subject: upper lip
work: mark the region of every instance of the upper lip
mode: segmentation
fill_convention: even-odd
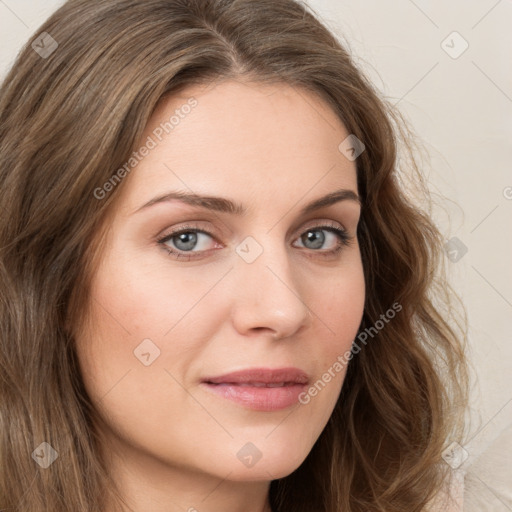
[[[216,384],[225,383],[263,383],[265,384],[280,383],[307,384],[309,379],[307,373],[297,368],[289,367],[287,368],[270,369],[266,368],[256,368],[237,371],[218,376],[204,378],[203,382]]]

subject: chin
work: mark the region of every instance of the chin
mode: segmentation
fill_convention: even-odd
[[[286,446],[266,442],[268,443],[260,449],[248,443],[236,451],[234,460],[230,459],[221,471],[217,464],[214,472],[225,471],[224,475],[229,473],[229,479],[233,481],[268,481],[283,478],[291,474],[303,463],[310,451],[312,447],[301,447],[294,444]]]

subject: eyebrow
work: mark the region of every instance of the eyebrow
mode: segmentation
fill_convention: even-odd
[[[188,193],[179,191],[173,191],[154,198],[137,209],[134,213],[139,212],[159,203],[177,200],[190,205],[218,212],[232,214],[239,216],[247,214],[247,209],[241,204],[225,198],[213,196],[203,196],[192,193]],[[349,189],[340,189],[312,201],[302,208],[300,214],[304,215],[339,202],[348,200],[357,202],[361,206],[361,200],[357,193]]]

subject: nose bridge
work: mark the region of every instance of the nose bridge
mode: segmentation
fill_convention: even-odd
[[[236,251],[238,256],[235,264],[235,278],[238,289],[234,300],[233,317],[237,329],[244,331],[257,328],[266,328],[272,330],[276,336],[282,337],[290,336],[304,324],[308,316],[308,308],[302,295],[303,291],[297,284],[297,277],[291,264],[289,251],[283,241],[283,237],[276,233],[266,233],[247,237],[237,246]]]

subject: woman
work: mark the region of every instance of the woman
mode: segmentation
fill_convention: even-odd
[[[306,511],[427,511],[455,505],[444,498],[451,479],[442,451],[460,436],[466,386],[462,331],[447,321],[451,305],[439,258],[442,238],[430,218],[406,198],[396,164],[398,143],[410,147],[399,115],[382,100],[338,42],[306,7],[292,0],[100,0],[70,0],[48,20],[18,58],[2,86],[0,100],[1,206],[1,453],[0,504],[2,509],[30,511]],[[410,153],[410,173],[422,182]]]

